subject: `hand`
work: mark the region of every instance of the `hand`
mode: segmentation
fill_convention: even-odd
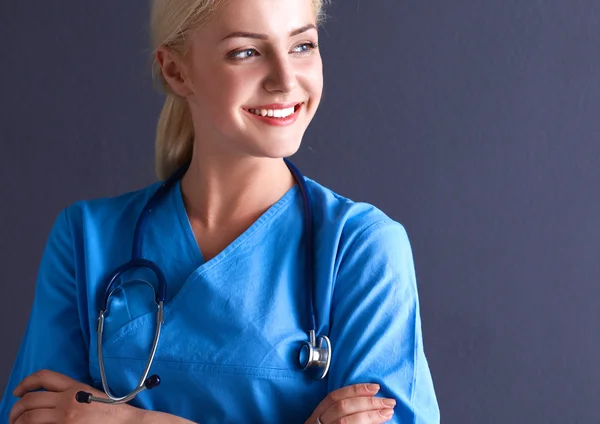
[[[137,417],[143,411],[127,404],[114,405],[97,403],[86,404],[78,403],[75,398],[76,393],[81,390],[92,393],[92,395],[106,398],[105,394],[91,387],[62,374],[47,370],[41,370],[26,377],[15,389],[13,394],[21,399],[17,401],[10,412],[9,424],[94,424],[138,422]],[[35,391],[43,388],[48,391]]]
[[[379,398],[374,396],[379,390],[379,385],[375,384],[358,384],[345,387],[332,392],[321,402],[310,417],[305,424],[314,424],[318,422],[325,424],[335,424],[339,423],[350,424],[361,424],[382,423],[390,420],[394,413],[393,408],[397,402],[393,399]]]

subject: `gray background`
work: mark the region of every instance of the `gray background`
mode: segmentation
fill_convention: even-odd
[[[294,161],[304,173],[343,195],[375,204],[405,225],[412,241],[419,283],[425,344],[445,423],[597,423],[597,397],[600,392],[599,274],[600,204],[597,186],[600,179],[600,119],[600,3],[596,0],[462,0],[446,1],[336,0],[320,40],[325,62],[325,98]],[[0,332],[0,388],[5,385],[28,318],[39,260],[51,225],[59,211],[77,199],[113,195],[153,182],[153,134],[161,102],[148,77],[147,12],[146,1],[4,1],[0,2],[0,204]]]

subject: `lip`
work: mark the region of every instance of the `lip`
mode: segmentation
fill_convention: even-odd
[[[266,110],[273,109],[285,109],[297,106],[305,102],[296,102],[292,103],[279,103],[250,107],[244,108],[245,110],[252,109],[268,109]]]
[[[245,108],[243,109],[245,113],[251,117],[255,118],[260,121],[271,126],[277,126],[279,127],[292,125],[297,120],[299,115],[302,110],[304,103],[303,102],[284,105],[286,104],[276,104],[250,108],[251,109],[283,109],[287,108],[294,107],[294,113],[286,118],[276,118],[267,116],[263,117],[250,112]]]

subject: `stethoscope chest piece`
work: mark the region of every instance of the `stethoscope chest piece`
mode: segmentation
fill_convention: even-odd
[[[310,333],[310,341],[303,342],[299,355],[299,365],[303,370],[308,372],[311,377],[316,380],[321,380],[327,375],[330,365],[332,353],[331,342],[327,336],[319,336],[318,341],[318,347],[314,329]]]

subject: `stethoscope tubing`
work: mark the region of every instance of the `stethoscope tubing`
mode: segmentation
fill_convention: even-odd
[[[76,398],[79,402],[86,403],[96,402],[114,404],[125,403],[132,399],[143,390],[150,389],[160,384],[160,378],[155,375],[147,378],[154,359],[160,337],[161,328],[164,321],[164,303],[166,299],[167,284],[162,270],[153,262],[142,258],[141,253],[142,240],[146,224],[157,203],[172,186],[183,177],[189,166],[188,163],[178,169],[168,179],[164,181],[146,203],[138,218],[134,232],[134,240],[132,248],[132,257],[130,261],[119,267],[110,274],[101,303],[97,327],[97,344],[99,365],[103,388],[108,398],[99,398],[85,392],[78,392]],[[108,302],[111,295],[118,287],[119,278],[126,272],[138,268],[151,269],[157,278],[157,289],[151,286],[155,294],[155,301],[158,306],[155,334],[150,354],[143,373],[137,386],[133,391],[124,396],[118,397],[111,392],[107,381],[102,350],[102,343],[105,315],[108,308]],[[309,342],[304,342],[301,350],[308,349],[306,364],[300,366],[305,370],[311,367],[323,369],[313,378],[320,379],[324,378],[329,369],[331,358],[331,345],[329,339],[325,336],[319,336],[319,346],[316,345],[316,321],[314,298],[314,264],[313,260],[314,250],[312,202],[303,176],[298,169],[289,160],[284,159],[299,187],[303,199],[304,219],[305,255],[307,279],[307,308],[309,312]]]

